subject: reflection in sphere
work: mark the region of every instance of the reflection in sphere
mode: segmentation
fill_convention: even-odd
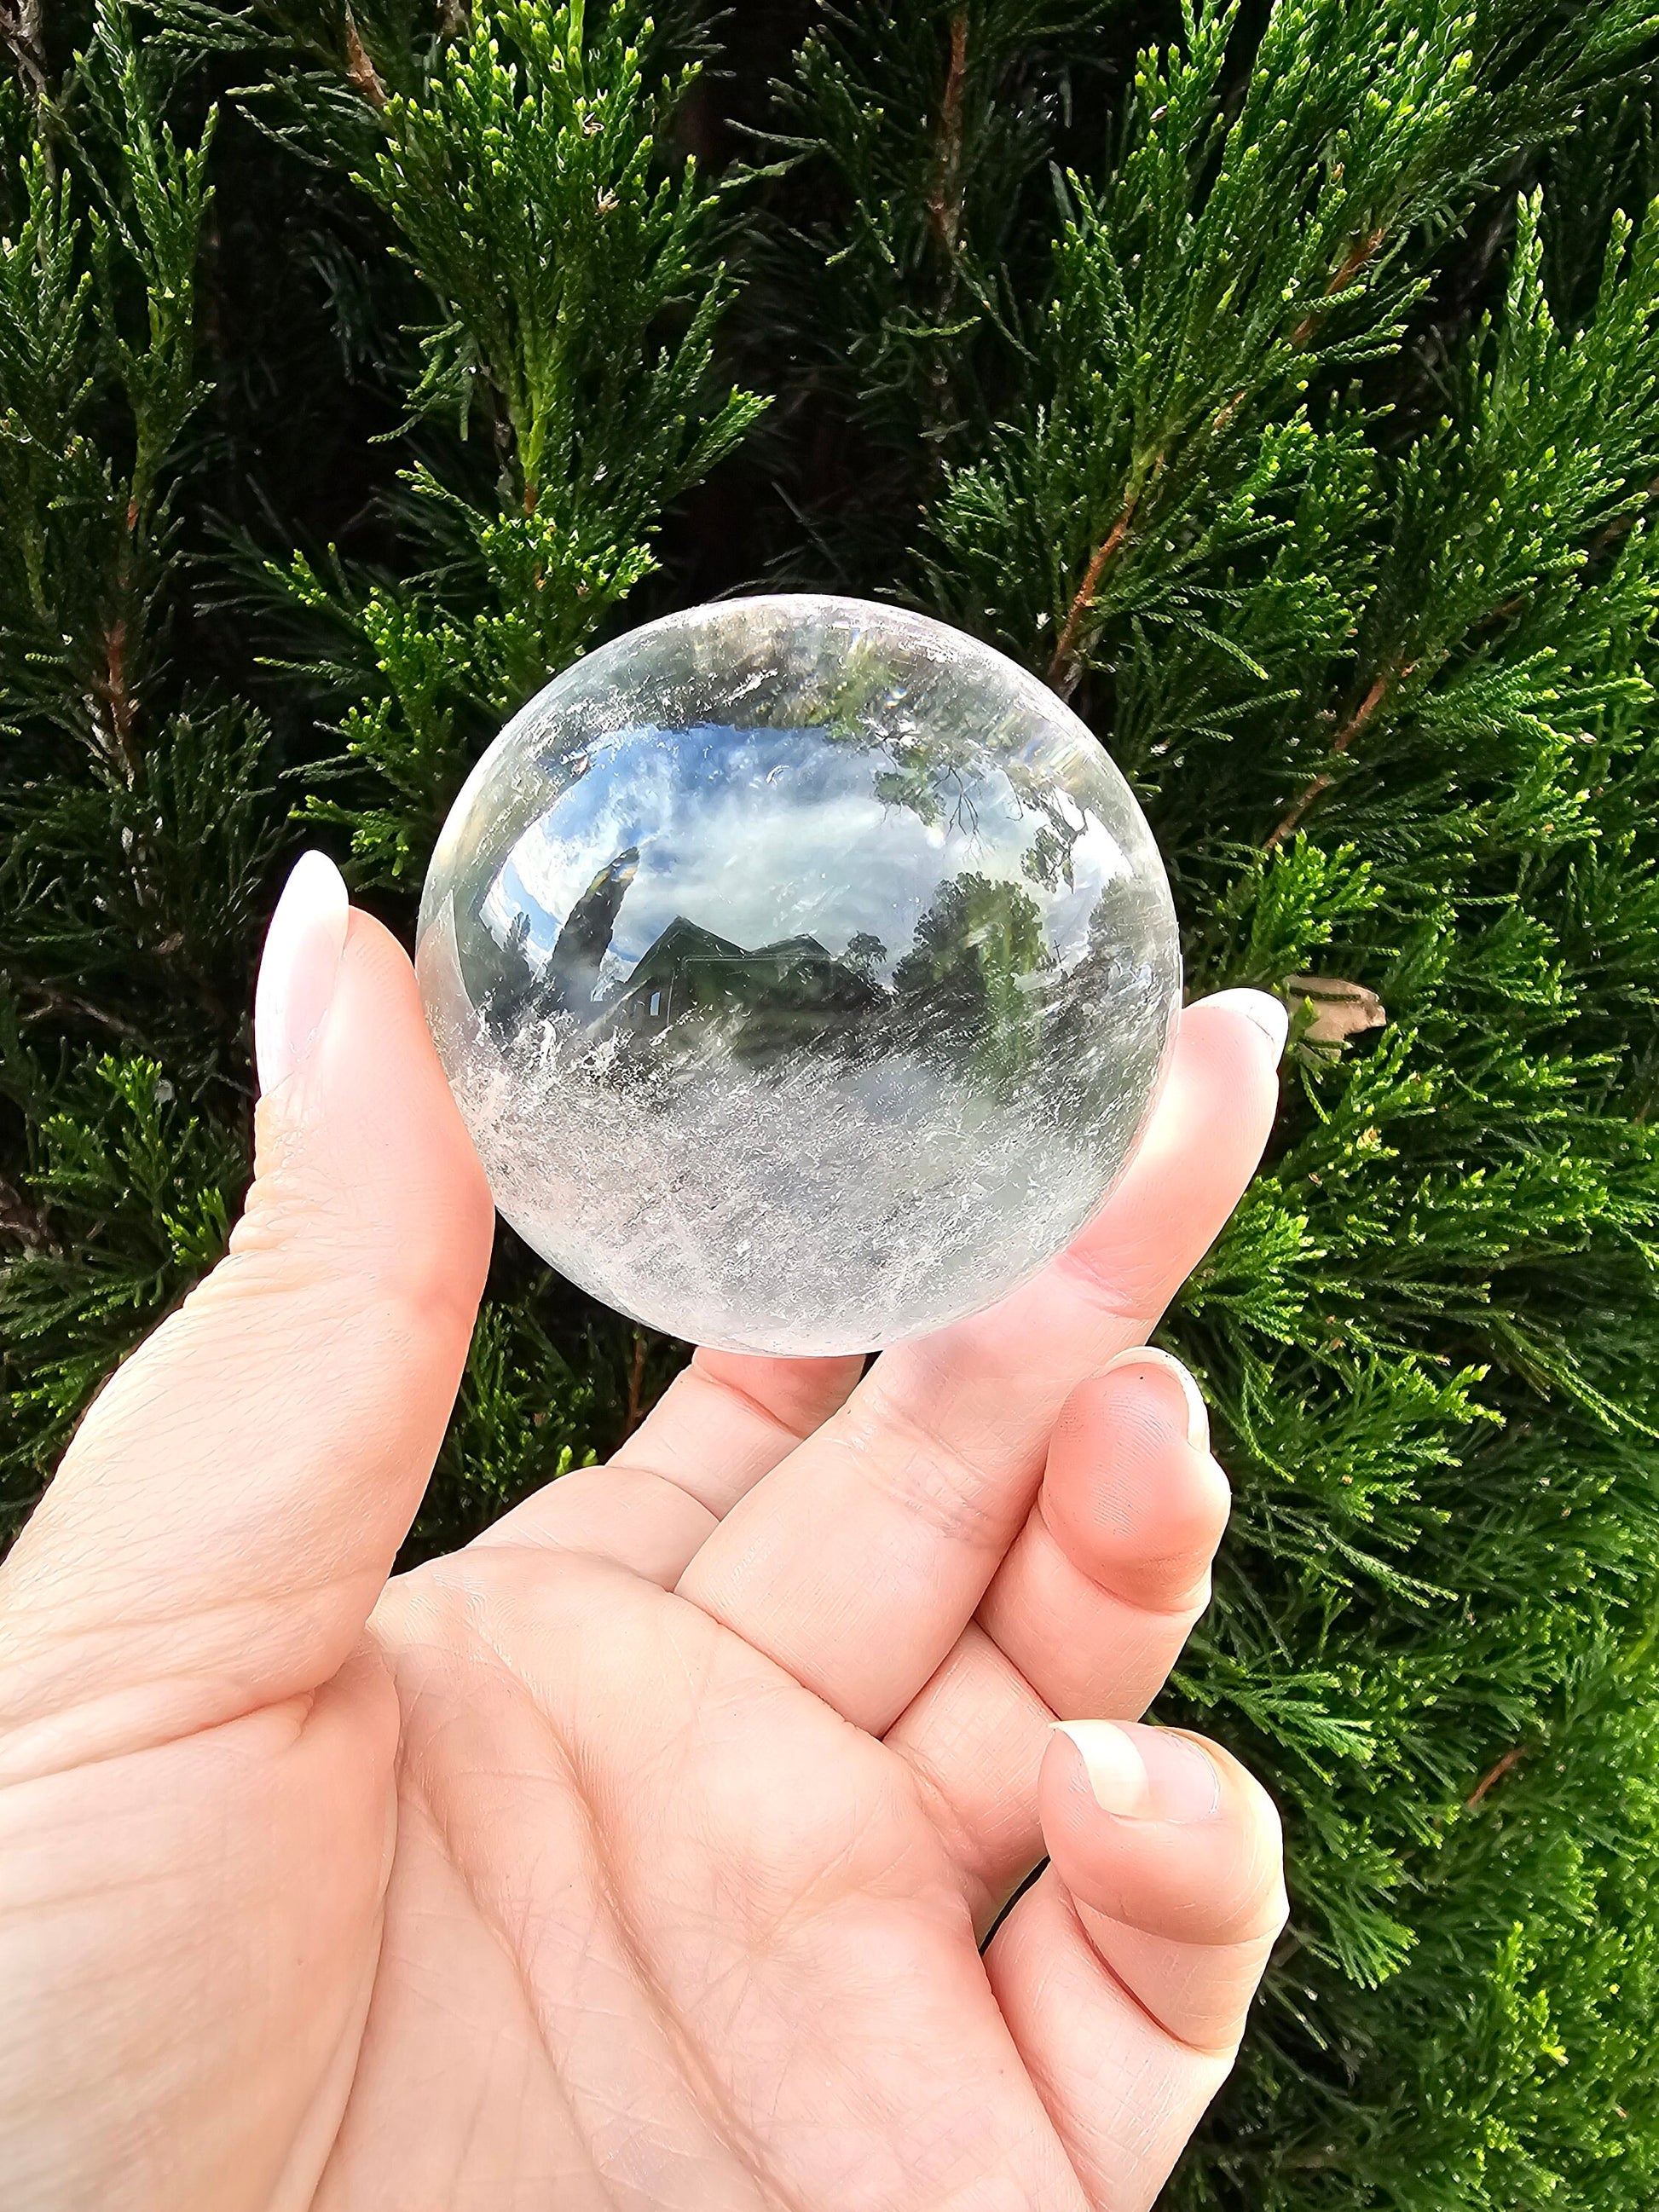
[[[1039,682],[987,647],[927,618],[847,599],[776,596],[702,606],[635,631],[571,666],[517,714],[472,772],[438,841],[422,900],[416,966],[433,1036],[505,1218],[561,1273],[626,1314],[679,1336],[732,1349],[796,1353],[861,1351],[933,1328],[989,1304],[1066,1244],[1122,1170],[1151,1109],[1171,1039],[1181,979],[1175,919],[1159,856],[1128,788],[1084,726]]]

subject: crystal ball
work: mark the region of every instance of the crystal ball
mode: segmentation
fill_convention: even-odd
[[[1097,1206],[1129,1159],[1160,1086],[1178,1008],[1182,966],[1166,873],[1133,795],[1090,732],[1044,684],[988,646],[921,615],[838,597],[772,595],[700,606],[627,634],[568,668],[514,717],[472,770],[437,842],[422,898],[416,963],[431,1032],[503,1217],[562,1275],[624,1314],[676,1336],[726,1349],[799,1355],[867,1351],[988,1306],[1060,1250]]]

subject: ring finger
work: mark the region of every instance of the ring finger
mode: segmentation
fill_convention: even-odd
[[[1036,1779],[1054,1717],[1137,1719],[1160,1690],[1207,1597],[1212,1559],[1228,1513],[1226,1480],[1209,1453],[1201,1401],[1190,1376],[1168,1355],[1140,1347],[1075,1391],[1057,1422],[1039,1495],[969,1629],[885,1739],[914,1766],[957,1856],[981,1923],[986,1925],[1042,1855]]]

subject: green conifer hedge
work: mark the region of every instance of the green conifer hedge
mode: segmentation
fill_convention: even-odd
[[[25,1510],[100,1377],[216,1257],[248,1170],[250,977],[282,869],[307,838],[346,860],[357,895],[407,929],[429,843],[465,769],[510,709],[592,642],[667,608],[766,580],[914,602],[996,641],[1070,698],[1139,790],[1172,871],[1194,991],[1247,982],[1284,992],[1296,1012],[1277,1136],[1255,1188],[1168,1324],[1208,1392],[1238,1499],[1211,1608],[1170,1699],[1262,1771],[1286,1809],[1295,1911],[1241,2064],[1169,2200],[1231,2212],[1648,2208],[1659,2199],[1659,230],[1650,0],[921,0],[646,10],[627,0],[0,2],[0,1095],[6,1510]],[[533,1485],[611,1446],[684,1355],[583,1303],[503,1234],[460,1405],[412,1548],[453,1544]]]

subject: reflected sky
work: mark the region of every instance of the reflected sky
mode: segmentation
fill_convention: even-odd
[[[874,936],[886,949],[883,981],[914,944],[916,925],[946,879],[966,872],[1022,885],[1040,908],[1051,951],[1064,967],[1085,951],[1089,920],[1104,884],[1129,874],[1128,862],[1107,828],[1063,792],[1058,799],[1072,828],[1071,881],[1048,891],[1022,865],[1048,817],[1023,802],[1000,767],[951,775],[939,787],[942,816],[934,823],[876,791],[876,778],[900,765],[889,748],[840,742],[820,731],[700,726],[687,730],[629,729],[594,744],[582,772],[517,841],[481,900],[480,920],[501,945],[520,915],[531,927],[525,951],[532,967],[545,962],[565,918],[602,869],[629,847],[639,848],[639,867],[621,905],[601,975],[620,981],[678,915],[749,950],[807,935],[839,959],[855,935]]]

